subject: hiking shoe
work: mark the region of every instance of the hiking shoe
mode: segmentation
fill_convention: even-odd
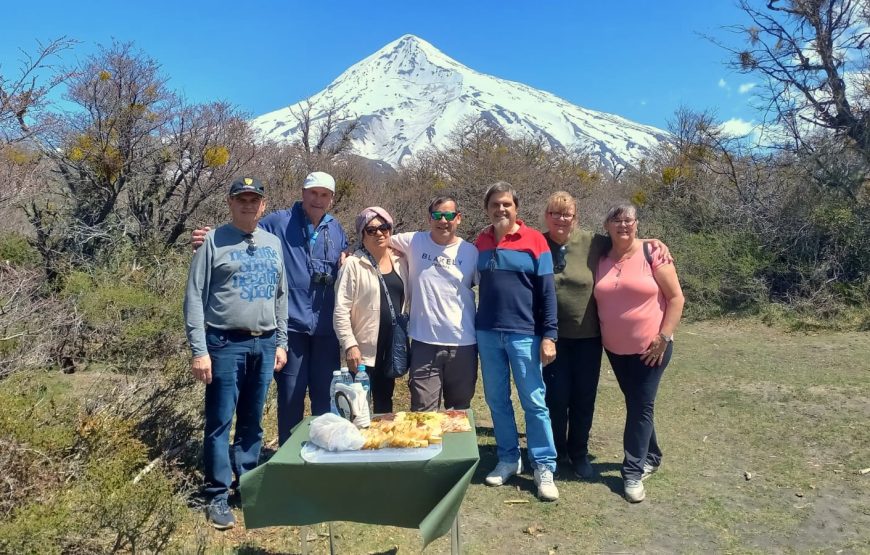
[[[646,479],[659,470],[660,465],[655,466],[645,462],[643,466],[643,473],[641,479],[642,481]]]
[[[559,493],[554,481],[553,472],[543,465],[538,465],[534,472],[534,481],[538,489],[537,494],[538,498],[543,501],[556,501],[559,497]]]
[[[645,490],[641,480],[626,479],[624,482],[624,491],[626,500],[633,503],[639,503],[645,499]]]
[[[226,497],[220,497],[212,499],[206,510],[208,520],[213,527],[219,530],[224,530],[233,528],[235,524],[235,520],[232,512],[228,505]]]
[[[522,470],[522,462],[520,460],[515,463],[503,462],[498,462],[495,468],[485,477],[485,483],[490,486],[501,486],[512,476],[519,474]]]
[[[594,471],[592,466],[587,456],[583,456],[579,461],[573,463],[572,467],[575,474],[578,478],[586,480],[592,479],[594,476]]]

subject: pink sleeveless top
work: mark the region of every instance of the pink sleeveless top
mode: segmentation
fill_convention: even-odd
[[[600,257],[597,268],[594,294],[597,304],[603,345],[610,352],[621,355],[639,354],[646,350],[652,340],[660,331],[667,305],[666,300],[653,276],[655,270],[664,263],[654,249],[652,253],[653,267],[647,262],[641,247],[631,257],[617,264],[608,256]]]

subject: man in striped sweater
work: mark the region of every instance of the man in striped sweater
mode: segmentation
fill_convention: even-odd
[[[556,455],[541,366],[551,363],[556,354],[557,315],[552,256],[545,237],[517,218],[518,198],[511,185],[505,182],[497,182],[490,187],[485,195],[484,206],[492,224],[482,231],[475,243],[479,251],[478,268],[480,275],[478,311],[476,318],[476,330],[485,398],[491,412],[499,462],[485,480],[488,485],[498,486],[522,471],[518,436],[511,399],[510,375],[513,376],[525,417],[528,457],[533,467],[538,497],[546,501],[556,500],[559,494],[553,479],[556,463]]]

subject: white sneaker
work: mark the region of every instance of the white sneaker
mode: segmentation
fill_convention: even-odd
[[[500,486],[507,482],[510,477],[519,474],[522,470],[522,461],[520,460],[515,463],[503,462],[498,462],[495,468],[485,477],[485,483],[490,486]]]
[[[633,503],[639,503],[645,499],[645,491],[644,486],[641,480],[636,480],[626,479],[624,482],[624,491],[626,500]]]
[[[660,466],[654,466],[648,463],[644,463],[643,468],[643,473],[641,479],[642,481],[647,479],[653,474],[659,470]]]
[[[538,489],[537,494],[538,498],[544,501],[556,501],[559,497],[559,493],[554,481],[553,472],[549,470],[546,466],[540,465],[534,470],[534,481]]]

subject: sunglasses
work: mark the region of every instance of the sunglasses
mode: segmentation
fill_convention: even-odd
[[[391,232],[392,228],[392,225],[385,223],[378,226],[369,226],[364,228],[365,233],[370,236],[375,236],[379,232],[385,234]]]
[[[435,221],[439,221],[443,217],[447,222],[451,222],[461,213],[457,212],[438,211],[434,211],[430,213],[431,218]]]
[[[257,250],[257,246],[255,242],[253,234],[244,234],[243,239],[248,245],[246,250],[249,255],[253,255]]]

